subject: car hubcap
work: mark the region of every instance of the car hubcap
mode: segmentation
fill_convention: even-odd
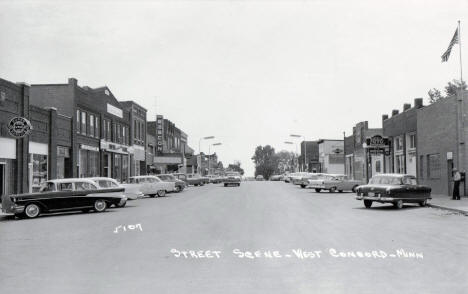
[[[26,209],[26,215],[29,217],[36,217],[39,213],[39,207],[37,205],[33,204],[29,205]]]
[[[105,209],[106,205],[104,201],[100,200],[98,200],[97,202],[96,200],[95,206],[96,210],[101,211],[104,209]]]

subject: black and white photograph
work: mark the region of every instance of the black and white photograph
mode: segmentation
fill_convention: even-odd
[[[0,0],[0,293],[34,294],[188,294],[313,294],[468,293],[468,66],[468,0],[171,0]]]

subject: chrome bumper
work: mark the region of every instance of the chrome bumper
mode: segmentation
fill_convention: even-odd
[[[380,201],[395,201],[396,199],[392,197],[373,196],[369,196],[360,195],[356,196],[356,200],[363,200]]]
[[[4,213],[15,214],[19,214],[24,212],[25,206],[21,205],[11,204],[7,206],[3,205],[2,206],[2,212]]]

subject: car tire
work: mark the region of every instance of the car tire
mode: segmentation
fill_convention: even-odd
[[[320,193],[321,191],[321,189],[320,188],[316,188],[315,191],[315,192]]]
[[[225,182],[224,187],[227,187],[227,184]]]
[[[403,208],[403,200],[399,200],[397,201],[393,204],[396,209],[400,209]]]
[[[181,191],[179,186],[175,186],[175,190],[173,190],[177,193],[179,193]]]
[[[28,218],[34,218],[40,215],[41,210],[39,205],[35,203],[31,203],[26,205],[24,211],[24,215]]]
[[[371,208],[373,201],[369,200],[364,200],[364,206],[367,208]]]
[[[351,189],[353,193],[356,193],[356,188],[359,186],[357,185],[356,185]]]
[[[331,187],[329,190],[330,193],[335,193],[336,191],[336,187]]]
[[[160,197],[164,197],[166,195],[166,191],[164,190],[160,190],[157,192],[157,196]]]
[[[157,194],[149,194],[149,197],[154,198],[156,195]]]
[[[107,204],[104,200],[100,199],[99,199],[94,202],[94,210],[97,212],[103,212],[105,211],[107,207]]]
[[[301,186],[300,184],[301,188],[306,188],[306,185],[301,184]]]
[[[425,207],[427,204],[427,199],[424,200],[420,202],[419,203],[419,204],[421,207]]]

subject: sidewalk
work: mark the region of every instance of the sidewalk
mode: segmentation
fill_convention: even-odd
[[[428,201],[428,202],[427,206],[431,207],[444,209],[452,211],[461,213],[468,216],[468,197],[461,196],[461,200],[452,200],[451,196],[436,194],[435,195],[431,195],[432,199]]]

